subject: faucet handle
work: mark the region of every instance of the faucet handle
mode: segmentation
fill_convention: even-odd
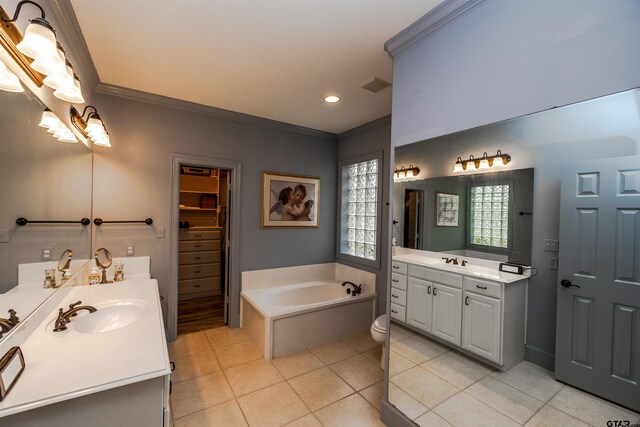
[[[69,311],[70,311],[74,308],[82,303],[80,300],[75,303],[70,304],[69,307]],[[77,312],[70,314],[70,317],[75,317],[77,316]]]
[[[442,257],[443,261],[444,259],[447,264],[450,263],[451,259],[450,261],[450,258],[446,257]]]
[[[462,267],[467,266],[465,265],[469,262],[466,260],[462,260],[461,262],[461,266],[464,266]]]

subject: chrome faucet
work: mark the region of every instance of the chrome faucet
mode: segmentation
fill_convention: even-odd
[[[77,312],[81,310],[86,310],[90,313],[96,312],[98,310],[91,306],[79,306],[81,303],[81,301],[77,301],[77,302],[69,305],[69,309],[65,313],[62,307],[59,309],[59,313],[55,323],[54,332],[58,332],[63,331],[67,329],[67,324],[71,322],[71,318],[77,316]]]
[[[459,265],[458,260],[459,259],[455,258],[442,257],[442,259],[444,259],[447,264],[451,263],[455,265]]]
[[[18,318],[14,309],[8,309],[9,316],[10,315],[8,319],[0,318],[0,337],[1,339],[4,333],[8,332],[19,323],[19,318]]]
[[[357,285],[349,281],[342,282],[342,286],[349,285],[353,286],[353,291],[350,287],[346,290],[347,294],[353,294],[351,295],[355,296],[358,294],[362,293],[362,285]]]

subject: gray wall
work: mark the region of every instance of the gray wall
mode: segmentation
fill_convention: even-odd
[[[390,138],[391,118],[388,116],[339,135],[338,156],[339,161],[347,160],[358,156],[382,151],[383,163],[379,169],[383,173],[382,180],[383,184],[382,191],[382,216],[377,224],[381,229],[381,238],[378,256],[382,264],[379,268],[342,260],[340,262],[376,274],[377,316],[386,312],[387,278],[388,273],[389,239],[389,196],[391,177],[389,172],[391,167],[390,162]],[[340,213],[336,209],[337,216],[340,217]]]
[[[171,196],[171,172],[170,153],[177,153],[240,161],[242,165],[240,207],[241,234],[240,239],[240,271],[329,262],[335,261],[335,249],[337,157],[337,141],[228,119],[112,95],[97,91],[96,104],[110,133],[113,149],[96,148],[94,154],[94,216],[106,219],[134,219],[153,218],[154,226],[102,226],[94,231],[94,248],[105,246],[116,256],[125,256],[127,243],[135,244],[136,255],[151,255],[151,273],[159,282],[161,294],[166,295],[169,286],[176,286],[168,283],[170,252],[168,234],[170,226],[177,230],[177,224],[170,224]],[[320,227],[316,229],[261,229],[262,171],[271,171],[320,177]],[[156,229],[166,227],[167,238],[156,238]]]
[[[393,118],[392,139],[394,147],[579,101],[640,86],[640,2],[633,0],[604,1],[596,0],[528,1],[485,0],[464,13],[394,55],[393,82]]]

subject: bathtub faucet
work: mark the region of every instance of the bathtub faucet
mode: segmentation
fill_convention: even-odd
[[[357,285],[349,281],[342,282],[342,286],[349,285],[353,286],[353,291],[350,287],[346,290],[347,294],[353,294],[351,295],[355,296],[358,294],[362,293],[362,285]]]

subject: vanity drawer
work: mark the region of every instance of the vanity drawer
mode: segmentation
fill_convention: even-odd
[[[407,276],[405,275],[400,274],[396,273],[392,273],[392,281],[391,286],[406,291],[407,287]]]
[[[220,275],[220,263],[212,263],[210,264],[206,264],[187,266],[179,266],[179,280],[192,279],[211,277]]]
[[[179,241],[179,252],[187,252],[210,251],[220,251],[220,240],[210,240],[208,241]]]
[[[458,288],[462,288],[463,276],[459,274],[453,273],[411,265],[409,267],[409,276],[418,278],[437,283],[447,285]]]
[[[406,307],[406,297],[407,293],[404,291],[392,287],[391,290],[391,299],[392,303]]]
[[[391,318],[392,318],[400,321],[404,323],[406,322],[405,317],[405,307],[399,305],[394,303],[391,303],[391,314],[390,312]]]
[[[396,261],[392,261],[392,272],[395,273],[403,274],[407,275],[407,264],[405,263],[400,262]]]
[[[194,240],[212,240],[221,238],[221,230],[179,230],[179,241]]]
[[[215,291],[219,292],[219,280],[216,278],[208,278],[204,279],[179,280],[179,284],[178,291],[179,295],[187,294],[197,292],[211,291]]]
[[[188,252],[179,254],[179,265],[199,264],[210,263],[215,263],[220,262],[220,251],[211,251],[207,252]]]
[[[465,277],[464,289],[469,292],[483,295],[495,298],[502,298],[502,284],[497,282],[493,282],[484,280],[481,280],[469,277]]]

